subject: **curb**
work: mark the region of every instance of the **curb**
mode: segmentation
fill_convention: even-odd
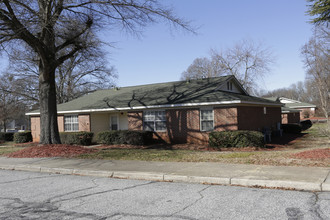
[[[322,187],[321,185],[322,190],[320,191],[326,191],[330,192],[330,184],[328,183],[322,183]]]
[[[306,182],[296,181],[276,180],[268,180],[248,179],[235,178],[231,179],[231,185],[251,186],[251,187],[256,186],[260,187],[279,188],[284,188],[300,190],[313,191],[322,191],[322,184],[320,183]]]
[[[325,182],[319,183],[297,181],[275,180],[248,179],[238,178],[211,177],[199,176],[190,176],[160,173],[144,172],[137,172],[115,171],[105,171],[85,170],[81,169],[59,168],[44,167],[36,166],[24,165],[18,164],[20,165],[0,165],[0,169],[5,170],[9,170],[26,171],[46,173],[69,175],[92,176],[109,178],[126,179],[143,180],[165,182],[181,182],[202,184],[219,185],[227,185],[240,186],[255,187],[278,188],[283,188],[295,190],[318,191],[326,192],[324,191],[330,191],[330,184]]]
[[[125,179],[131,179],[142,180],[159,181],[164,181],[164,174],[155,173],[139,172],[114,172],[112,177],[114,178]]]
[[[194,176],[173,175],[166,175],[165,173],[164,177],[164,181],[173,182],[183,182],[194,183],[209,184],[226,185],[230,185],[230,178],[212,177]]]

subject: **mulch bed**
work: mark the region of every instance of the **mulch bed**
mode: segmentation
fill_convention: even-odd
[[[80,146],[68,145],[63,144],[59,144],[57,145],[54,144],[50,145],[45,145],[35,146],[24,148],[23,149],[6,155],[7,157],[20,158],[32,158],[53,157],[71,157],[76,156],[81,154],[90,153],[97,151],[96,149],[91,149]]]
[[[233,147],[229,148],[220,148],[218,149],[209,147],[208,145],[188,144],[159,144],[143,146],[131,145],[124,144],[120,144],[118,145],[101,145],[94,148],[97,149],[148,149],[169,150],[183,150],[204,151],[212,152],[219,151],[235,151],[233,152],[242,151],[246,152],[259,151],[266,151],[283,150],[287,148],[287,146],[286,145],[282,145],[268,144],[263,148],[253,147],[247,147],[237,148]]]
[[[294,158],[303,159],[330,159],[330,148],[327,148],[323,149],[318,149],[305,151],[298,153],[296,153],[292,155]]]

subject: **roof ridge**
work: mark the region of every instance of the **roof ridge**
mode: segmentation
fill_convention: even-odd
[[[209,77],[205,78],[191,79],[184,80],[172,81],[166,82],[154,83],[138,85],[128,86],[121,87],[119,86],[117,87],[116,85],[114,88],[108,89],[100,89],[95,91],[105,91],[114,90],[116,88],[120,90],[120,89],[131,88],[137,87],[148,86],[164,84],[172,84],[176,83],[185,82],[190,81],[188,82],[195,81],[200,81],[209,79],[226,78],[226,77],[229,78],[233,76],[234,75],[223,75],[225,76]]]

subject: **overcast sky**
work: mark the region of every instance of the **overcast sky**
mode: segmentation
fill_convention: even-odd
[[[278,88],[286,87],[295,82],[304,80],[305,74],[300,54],[300,48],[312,35],[312,25],[307,22],[311,18],[306,15],[306,0],[237,0],[233,1],[227,0],[162,0],[163,5],[172,5],[177,15],[191,21],[194,26],[200,27],[196,36],[192,34],[181,31],[170,30],[169,26],[165,23],[150,26],[145,29],[142,37],[138,38],[113,30],[104,30],[103,38],[110,42],[115,42],[116,48],[110,48],[108,59],[110,64],[116,67],[118,74],[117,86],[125,86],[174,81],[179,80],[182,72],[190,65],[195,58],[209,56],[210,48],[219,49],[229,47],[238,41],[247,38],[259,42],[272,49],[276,58],[276,64],[272,66],[271,72],[262,85],[262,89],[272,90]],[[1,65],[3,70],[6,63],[2,61]]]

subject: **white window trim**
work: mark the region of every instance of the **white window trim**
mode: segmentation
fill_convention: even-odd
[[[155,129],[152,131],[161,132],[166,132],[167,130],[167,123],[166,110],[162,110],[161,109],[157,110],[147,110],[143,111],[143,117],[142,115],[143,121],[143,130],[145,130],[145,117],[144,119],[146,112],[157,112],[161,111],[165,113],[165,120],[164,120],[166,128],[163,130],[156,130],[156,124],[155,125],[156,120],[152,121],[154,122],[154,127]]]
[[[116,117],[117,123],[117,130],[120,130],[119,115],[117,114],[113,114],[111,115],[110,116],[110,121],[109,119],[110,123],[110,127],[109,125],[110,129],[111,131],[112,129],[112,122],[111,117],[114,116]]]
[[[206,132],[209,131],[213,131],[214,129],[214,109],[211,107],[207,107],[209,108],[200,108],[199,112],[200,120],[200,131]],[[210,130],[202,130],[202,116],[201,114],[203,110],[212,110],[212,129]]]
[[[64,115],[63,119],[64,131],[65,132],[78,132],[79,130],[79,115],[77,114],[70,114],[68,115]],[[65,121],[65,117],[69,117],[67,116],[73,117],[71,116],[76,116],[77,117],[78,125],[78,130],[67,130],[65,129],[66,125],[65,127],[66,124]]]

